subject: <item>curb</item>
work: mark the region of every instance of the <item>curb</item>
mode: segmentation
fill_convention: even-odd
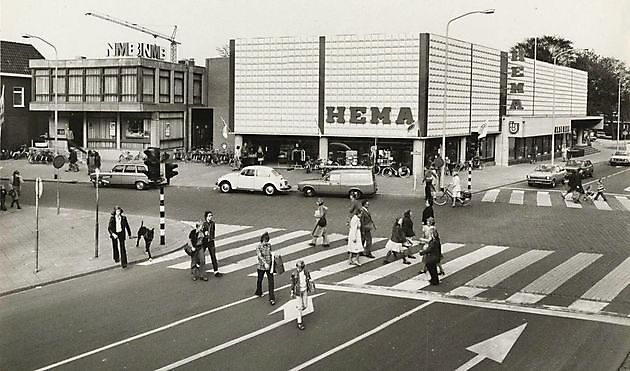
[[[2,297],[37,288],[78,278],[93,274],[99,273],[115,269],[121,267],[117,264],[109,266],[100,268],[94,270],[56,279],[36,284],[21,287],[3,292],[0,292],[0,297]],[[174,252],[182,248],[187,244],[185,243],[180,246],[171,250],[165,251],[153,256],[153,258],[157,258]],[[144,262],[148,260],[148,258],[141,258],[133,261],[129,261],[127,265],[135,265],[139,263]]]
[[[75,179],[71,180],[61,180],[60,178],[59,183],[77,184],[78,183],[90,183],[90,181],[80,181]],[[43,182],[46,182],[53,183],[58,181],[54,179],[49,179],[45,178],[47,179],[42,179]],[[0,177],[0,181],[10,181],[11,179],[12,178],[4,177]],[[23,178],[24,181],[35,182],[36,180],[37,179],[29,178]]]

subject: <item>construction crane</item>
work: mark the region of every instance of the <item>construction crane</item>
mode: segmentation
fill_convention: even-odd
[[[182,43],[175,40],[177,29],[177,25],[175,25],[171,36],[152,30],[134,23],[112,17],[108,15],[104,15],[92,12],[89,12],[84,14],[90,16],[91,16],[117,24],[151,35],[155,38],[160,38],[166,40],[170,42],[171,50],[171,62],[176,63],[177,61],[177,45]]]

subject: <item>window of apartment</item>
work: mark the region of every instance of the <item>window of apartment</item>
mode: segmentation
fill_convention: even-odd
[[[121,69],[121,100],[124,102],[136,102],[137,100],[138,89],[137,86],[138,82],[137,67],[125,67]]]
[[[58,69],[57,74],[57,84],[54,88],[56,88],[58,101],[63,102],[61,101],[66,101],[67,91],[67,69]],[[53,90],[53,95],[52,99],[54,100],[54,94],[55,90]],[[54,69],[53,71],[53,77],[54,75]]]
[[[155,70],[151,68],[142,68],[143,80],[143,102],[154,102],[154,90],[155,80],[154,78],[155,74]]]
[[[170,103],[170,70],[159,70],[159,103]]]
[[[24,87],[14,87],[13,90],[13,107],[23,107],[25,106],[24,95]]]
[[[201,98],[202,90],[202,75],[200,74],[194,74],[193,77],[193,104],[201,104],[202,100]]]
[[[118,102],[118,68],[104,68],[103,73],[104,102]]]
[[[183,103],[184,101],[184,73],[182,72],[174,72],[174,103]]]
[[[35,69],[35,101],[41,102],[50,101],[50,69]]]
[[[72,69],[68,69],[68,101],[73,102],[81,102],[83,94],[83,69],[79,68]]]
[[[86,97],[85,101],[90,102],[101,101],[101,68],[87,68],[85,71],[86,78],[85,79],[85,83]]]

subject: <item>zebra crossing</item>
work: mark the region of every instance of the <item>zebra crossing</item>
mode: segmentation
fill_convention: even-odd
[[[518,205],[533,206],[545,208],[550,207],[562,207],[576,209],[595,209],[605,211],[630,211],[630,195],[607,195],[605,202],[601,197],[597,200],[576,203],[569,199],[563,199],[561,195],[565,191],[555,190],[546,191],[510,188],[489,189],[481,194],[481,203],[505,203],[513,205]]]
[[[385,246],[386,238],[374,237],[373,259],[361,257],[361,267],[348,264],[345,236],[340,234],[329,234],[331,247],[310,247],[310,231],[301,230],[293,231],[273,227],[262,228],[217,224],[217,256],[221,273],[255,277],[257,261],[255,249],[262,233],[269,232],[274,253],[283,256],[286,269],[292,269],[297,261],[302,260],[308,265],[312,278],[324,283],[349,286],[382,286],[390,289],[412,292],[420,292],[427,290],[448,296],[473,300],[484,300],[489,299],[512,305],[551,307],[559,306],[566,310],[581,312],[629,316],[609,310],[630,301],[630,290],[626,290],[630,284],[630,256],[624,259],[597,253],[557,251],[541,249],[527,250],[505,246],[444,242],[442,246],[444,275],[439,286],[429,286],[428,275],[417,272],[422,259],[409,259],[411,264],[405,265],[399,260],[383,265],[383,258],[387,253]],[[191,267],[188,257],[180,250],[140,265],[153,265],[163,263],[168,269],[187,270]],[[522,286],[501,285],[515,276],[525,277]],[[501,300],[489,295],[496,289],[503,290]],[[596,265],[602,261],[606,261],[605,270]]]

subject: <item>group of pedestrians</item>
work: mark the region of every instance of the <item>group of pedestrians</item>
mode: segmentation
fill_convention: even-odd
[[[7,186],[0,184],[0,211],[6,211],[7,209],[6,202],[7,204],[7,197],[11,197],[11,202],[10,206],[12,209],[15,205],[19,209],[21,209],[20,201],[22,186],[25,182],[17,169],[13,173]]]
[[[361,201],[360,205],[354,196],[351,196],[351,206],[349,211],[350,215],[348,237],[347,249],[349,256],[349,264],[352,265],[360,266],[359,256],[374,258],[372,251],[372,232],[377,229],[369,209],[369,202],[366,200]]]
[[[193,281],[201,280],[208,281],[208,277],[205,266],[206,262],[205,259],[206,251],[210,256],[211,259],[215,278],[224,276],[219,270],[218,261],[216,257],[216,248],[215,244],[216,226],[212,211],[206,211],[203,218],[196,222],[196,229],[190,231],[189,236],[191,252],[191,277]]]

